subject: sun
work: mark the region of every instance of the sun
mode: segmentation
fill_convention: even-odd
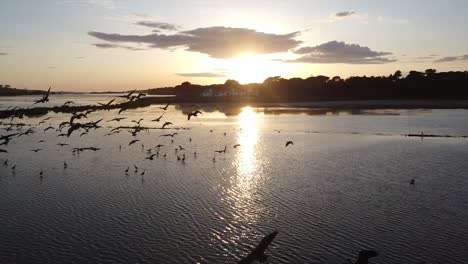
[[[236,58],[231,59],[226,62],[226,72],[227,78],[236,80],[243,84],[250,83],[258,82],[262,82],[272,74],[272,62],[268,59],[264,57],[256,55],[250,54],[244,54]]]

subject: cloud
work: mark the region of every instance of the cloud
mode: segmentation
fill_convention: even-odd
[[[152,48],[166,49],[183,48],[186,50],[206,54],[215,58],[231,58],[245,53],[264,54],[268,54],[285,52],[296,47],[303,42],[295,39],[301,32],[295,32],[283,35],[266,33],[244,28],[234,28],[217,26],[213,27],[199,28],[187,31],[181,31],[170,35],[157,33],[146,35],[133,35],[111,34],[93,31],[87,33],[91,36],[101,40],[113,43],[132,43],[145,44]],[[106,48],[102,45],[97,47]]]
[[[113,0],[65,0],[64,3],[80,4],[87,5],[96,6],[110,9],[114,9],[115,7]]]
[[[464,54],[466,55],[456,56],[451,56],[443,57],[434,61],[434,62],[439,63],[446,62],[463,61],[468,60],[468,54]]]
[[[396,61],[397,60],[386,57],[393,54],[389,52],[380,52],[374,51],[367,47],[361,46],[357,44],[347,44],[344,42],[330,41],[314,47],[303,47],[293,52],[304,56],[302,56],[293,60],[286,60],[285,62],[319,63],[321,64],[334,63],[357,64],[382,64]]]
[[[147,21],[139,21],[134,24],[138,25],[153,28],[157,30],[162,30],[175,31],[179,29],[180,27],[176,25],[168,23],[161,22]],[[154,30],[153,32],[155,32]]]
[[[216,78],[225,77],[225,75],[224,74],[208,72],[201,72],[199,73],[178,73],[177,75],[185,77],[199,77],[212,78]]]
[[[341,18],[344,17],[350,16],[356,14],[356,12],[354,11],[340,11],[342,12],[338,12],[333,16]]]
[[[99,43],[95,44],[91,44],[99,48],[105,49],[116,48],[121,48],[133,51],[146,50],[145,48],[139,48],[130,46],[114,44],[104,43]]]

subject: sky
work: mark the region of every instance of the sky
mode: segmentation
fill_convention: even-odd
[[[217,0],[173,0],[169,1],[147,0],[0,0],[0,83],[19,88],[42,89],[53,86],[54,90],[73,91],[113,91],[174,86],[186,81],[201,84],[223,83],[228,79],[235,79],[242,83],[261,82],[268,77],[274,76],[306,78],[319,75],[348,77],[353,76],[389,75],[397,70],[404,72],[433,68],[439,71],[468,71],[468,1],[462,0],[441,1],[429,0],[422,1],[336,0],[321,1],[307,0],[248,0],[225,1]]]

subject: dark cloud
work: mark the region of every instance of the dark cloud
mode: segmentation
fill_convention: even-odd
[[[202,72],[198,73],[178,73],[177,75],[185,77],[199,77],[212,78],[225,77],[225,75],[224,74],[208,72]]]
[[[464,54],[466,55],[456,56],[449,56],[438,59],[433,62],[439,63],[446,62],[462,61],[467,60],[468,60],[468,54]]]
[[[203,53],[215,58],[229,58],[237,56],[244,53],[267,54],[285,52],[298,46],[303,42],[295,39],[301,32],[295,32],[282,35],[265,33],[250,29],[242,28],[216,27],[207,27],[187,31],[183,31],[170,35],[156,33],[147,35],[133,35],[111,34],[99,32],[88,32],[89,35],[104,41],[115,43],[131,43],[146,44],[151,48],[169,49],[180,48],[184,48],[189,51]],[[114,47],[114,44],[95,46],[103,48]]]
[[[335,17],[341,18],[353,15],[357,12],[354,11],[344,11],[340,12],[337,12],[335,15]]]
[[[345,42],[332,41],[313,47],[303,47],[293,52],[304,56],[292,60],[288,60],[287,62],[319,63],[335,63],[358,64],[379,64],[388,63],[396,61],[395,59],[387,58],[393,53],[387,52],[380,52],[374,51],[367,47],[361,46],[357,44],[346,44]]]
[[[180,27],[176,25],[162,22],[144,21],[140,21],[135,23],[137,25],[153,28],[157,29],[162,30],[174,31],[179,30]]]
[[[121,48],[133,51],[145,50],[147,49],[141,48],[140,48],[129,46],[115,44],[103,43],[99,43],[95,44],[91,44],[99,48],[107,49],[114,48]]]

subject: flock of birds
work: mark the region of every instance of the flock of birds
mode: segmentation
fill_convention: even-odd
[[[71,113],[69,120],[60,123],[56,126],[49,125],[44,128],[40,127],[49,121],[52,117],[47,117],[43,119],[35,125],[31,125],[28,129],[23,128],[28,124],[18,123],[12,123],[14,119],[23,119],[23,114],[15,114],[15,108],[8,111],[12,113],[9,118],[9,123],[3,120],[0,121],[0,125],[6,131],[11,133],[0,135],[0,153],[8,154],[7,148],[10,142],[14,139],[19,139],[25,136],[37,133],[42,129],[43,134],[49,131],[57,131],[57,138],[65,139],[75,134],[79,134],[80,138],[96,130],[103,128],[103,122],[107,123],[112,122],[120,122],[128,118],[119,115],[129,109],[124,104],[117,112],[115,117],[106,121],[102,118],[95,121],[86,121],[91,113],[98,111],[94,109]],[[127,144],[128,147],[142,142],[138,138],[139,134],[144,131],[149,132],[149,129],[159,129],[163,130],[170,129],[188,129],[186,128],[174,128],[172,122],[162,120],[170,104],[166,104],[164,107],[159,107],[163,112],[153,119],[149,120],[152,123],[163,123],[160,127],[149,128],[142,125],[143,118],[130,121],[131,125],[113,127],[103,136],[111,136],[126,131],[131,134],[132,138]],[[165,160],[168,154],[167,151],[169,147],[174,148],[174,152],[178,161],[184,162],[189,154],[188,149],[175,142],[178,132],[174,132],[159,135],[159,138],[166,138],[170,139],[170,144],[164,145],[160,143],[152,148],[145,148],[145,144],[141,144],[141,149],[147,152],[145,159],[151,161],[162,156]],[[267,256],[264,253],[268,246],[273,240],[277,233],[276,231],[265,237],[250,255],[249,255],[238,263],[250,263],[255,260],[262,262],[266,261]],[[355,263],[362,264],[368,263],[368,259],[375,257],[379,254],[374,251],[368,251],[364,250],[359,253],[359,257]],[[123,173],[127,175],[132,171],[142,176],[146,174],[146,169],[139,168],[135,163],[126,167]],[[99,147],[76,147],[70,148],[73,155],[78,155],[83,152],[88,151],[97,151],[101,150]],[[137,91],[132,91],[120,97],[126,99],[131,102],[140,99],[146,95],[141,93],[135,94]],[[214,155],[212,159],[215,163],[217,155],[225,155],[228,149],[227,144],[224,147],[219,149],[213,150]],[[50,92],[50,87],[44,96],[35,101],[33,105],[49,102]],[[109,110],[117,98],[115,98],[106,103],[98,103],[102,110]],[[203,113],[200,110],[189,112],[187,118],[187,122]],[[55,145],[61,147],[70,147],[69,143],[60,142]],[[41,148],[30,149],[31,152],[37,153],[44,150]],[[40,179],[44,179],[44,172],[41,168],[38,175]],[[3,166],[10,166],[10,161],[6,158],[3,162]],[[287,147],[294,144],[293,141],[289,140],[283,145]],[[17,167],[17,164],[11,164],[11,169],[14,173]],[[67,162],[63,160],[63,169],[66,170],[68,166]],[[66,101],[64,105],[73,105],[74,101]],[[197,152],[193,151],[190,155],[197,158]],[[415,179],[411,179],[409,185],[415,185]],[[235,149],[243,146],[236,144],[231,147]],[[41,139],[37,143],[45,143],[45,139]],[[119,145],[119,151],[122,151],[122,145]],[[192,138],[188,137],[189,142],[192,142]],[[281,133],[279,129],[274,132]],[[222,134],[226,137],[226,132]],[[353,263],[350,259],[349,263]]]
[[[102,118],[94,121],[87,121],[90,115],[99,110],[91,109],[72,113],[69,119],[58,124],[58,126],[54,126],[49,123],[46,128],[40,126],[50,122],[51,117],[47,117],[26,129],[24,127],[29,125],[22,123],[12,123],[16,119],[23,119],[24,115],[19,115],[14,111],[16,108],[10,109],[9,123],[3,120],[0,123],[4,130],[11,133],[0,136],[0,153],[9,153],[7,148],[11,140],[34,134],[41,130],[44,134],[50,131],[57,131],[57,138],[67,139],[76,133],[80,138],[87,135],[96,130],[103,128],[103,123],[114,122],[118,123],[128,118],[122,117],[121,113],[129,109],[124,103],[116,112],[116,116],[106,121]],[[189,149],[175,142],[176,138],[179,133],[175,132],[159,135],[159,138],[169,138],[170,142],[165,145],[160,143],[154,147],[146,148],[138,136],[142,132],[149,132],[150,129],[159,129],[164,130],[168,129],[183,130],[188,130],[188,128],[180,128],[173,127],[173,123],[169,121],[163,121],[163,117],[171,104],[159,107],[162,112],[155,118],[150,120],[151,123],[161,123],[161,127],[146,127],[142,125],[143,118],[136,120],[131,120],[129,125],[116,126],[111,128],[104,136],[111,136],[126,131],[131,134],[132,138],[126,145],[128,147],[137,144],[141,144],[141,148],[146,151],[147,155],[145,159],[151,161],[162,156],[165,160],[168,156],[168,148],[173,147],[175,155],[178,161],[185,162],[189,154]],[[71,148],[69,143],[59,142],[55,144],[60,147],[69,147],[73,155],[78,155],[83,152],[88,151],[98,151],[102,149],[95,147],[75,147]],[[126,99],[128,103],[137,100],[145,96],[143,93],[138,93],[137,95],[135,90],[118,97]],[[142,176],[146,173],[145,169],[141,170],[137,165],[133,164],[125,167],[124,173],[127,174],[132,170]],[[50,87],[47,92],[40,98],[33,103],[33,105],[45,103],[50,101]],[[115,98],[106,103],[98,103],[101,110],[110,110],[114,102],[119,98]],[[213,151],[213,163],[218,155],[226,154],[228,148],[226,144],[224,147]],[[187,121],[197,117],[203,113],[199,110],[191,111],[187,116]],[[38,153],[45,149],[39,148],[30,149],[31,152]],[[44,179],[44,171],[41,169],[39,173],[39,178]],[[73,101],[66,101],[63,106],[75,104]],[[288,140],[284,146],[294,145],[293,141]],[[190,154],[197,159],[197,152],[192,150]],[[11,169],[14,173],[17,167],[16,164],[12,164]],[[63,169],[67,169],[68,165],[66,161],[63,161]],[[3,163],[7,167],[10,161],[6,158]],[[240,148],[241,144],[234,144],[232,148]],[[45,143],[45,139],[41,139],[37,143]],[[122,151],[122,145],[119,145],[119,151]],[[189,143],[192,142],[192,138],[188,137]],[[278,134],[282,131],[275,130]],[[226,131],[222,134],[226,137]]]

